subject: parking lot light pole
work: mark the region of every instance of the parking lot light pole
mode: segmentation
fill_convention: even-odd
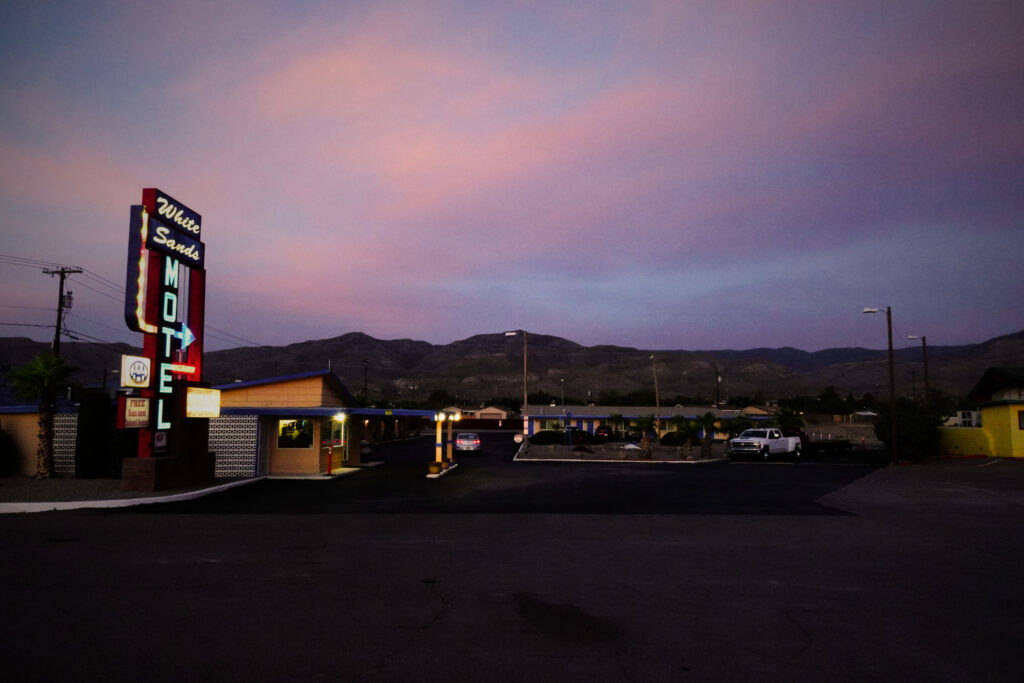
[[[896,412],[897,408],[896,401],[892,325],[891,306],[887,306],[885,310],[887,322],[888,340],[888,362],[890,407],[890,437],[891,441],[890,456],[893,462],[897,462],[897,421]],[[865,307],[862,312],[866,314],[883,312],[879,308]]]
[[[924,367],[925,397],[925,404],[930,405],[930,391],[929,376],[928,357],[926,336],[908,335],[907,340],[914,340],[920,338],[922,343],[922,347]]]
[[[655,418],[655,425],[656,432],[660,439],[660,401],[656,363],[655,355],[651,354],[650,358],[652,361],[652,368],[654,380],[656,411]]]
[[[504,336],[509,337],[521,334],[523,339],[523,401],[522,406],[523,428],[523,434],[524,440],[528,435],[527,397],[527,331],[523,328],[522,330],[506,331]]]
[[[447,418],[447,464],[449,468],[454,467],[454,457],[452,433],[454,422],[460,419],[460,415],[456,413],[448,413]]]
[[[445,412],[440,412],[435,415],[436,432],[435,451],[435,462],[430,470],[430,474],[439,474],[443,468],[443,440],[442,430],[445,419]]]

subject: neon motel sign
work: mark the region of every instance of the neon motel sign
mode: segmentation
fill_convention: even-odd
[[[143,356],[150,361],[153,371],[148,386],[140,392],[155,402],[152,424],[140,432],[139,457],[147,457],[167,442],[168,436],[186,415],[183,383],[201,381],[205,296],[205,246],[201,241],[201,216],[177,200],[155,188],[143,189],[142,205],[131,206],[124,320],[130,329],[143,333]]]

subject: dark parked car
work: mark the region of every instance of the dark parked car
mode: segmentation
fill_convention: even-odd
[[[614,440],[614,433],[610,426],[603,425],[596,428],[595,432],[595,436],[600,439],[607,440]]]
[[[584,430],[577,428],[570,428],[566,430],[566,443],[575,445],[578,444],[592,444],[597,442],[595,436]]]

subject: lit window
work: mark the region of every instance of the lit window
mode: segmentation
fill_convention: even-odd
[[[278,448],[311,448],[313,444],[313,421],[305,419],[287,419],[279,421],[278,436]]]

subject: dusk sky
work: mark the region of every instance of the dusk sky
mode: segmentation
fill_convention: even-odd
[[[1012,1],[631,2],[404,2],[188,1],[39,2],[0,3],[0,335],[51,339],[55,315],[57,280],[8,257],[79,266],[68,328],[87,339],[142,344],[122,318],[129,212],[144,187],[158,187],[202,214],[208,276],[207,350],[251,343],[278,345],[360,331],[382,339],[410,338],[439,343],[520,328],[582,343],[685,350],[792,346],[810,351],[839,346],[886,347],[885,317],[860,313],[865,306],[892,307],[897,347],[916,345],[906,335],[927,335],[929,345],[971,344],[1024,328],[1024,2]]]

